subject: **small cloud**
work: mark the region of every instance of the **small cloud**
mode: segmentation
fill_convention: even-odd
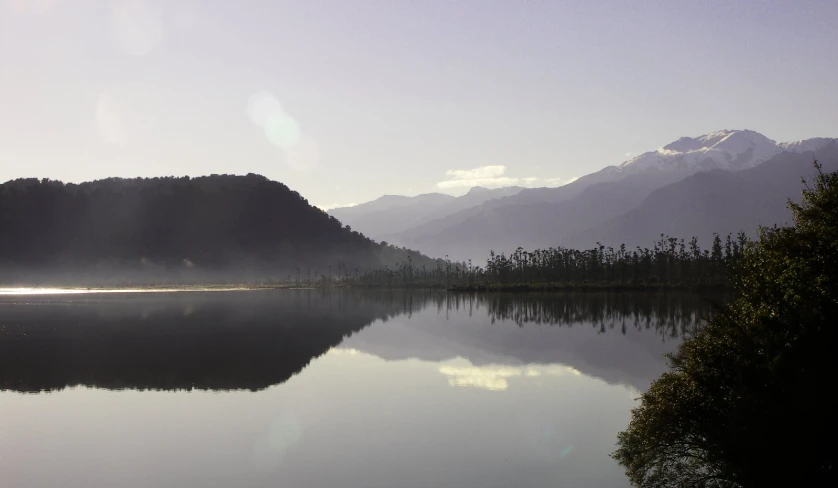
[[[324,211],[327,211],[338,208],[344,208],[353,207],[359,205],[356,203],[334,203],[330,204],[315,204],[314,206]]]
[[[502,165],[492,165],[463,170],[457,169],[446,171],[446,179],[436,184],[439,189],[469,188],[478,186],[488,188],[499,188],[511,186],[534,187],[555,187],[564,185],[576,180],[578,178],[566,179],[560,178],[514,177],[505,176],[506,167]]]
[[[573,177],[568,179],[560,178],[550,178],[543,180],[539,180],[540,183],[544,184],[539,186],[554,187],[558,187],[566,185],[571,183],[579,179],[579,177]]]
[[[454,169],[446,171],[446,178],[444,181],[437,183],[437,187],[442,189],[463,188],[468,188],[479,186],[489,188],[497,188],[516,185],[519,179],[507,177],[503,176],[506,170],[505,166],[501,165],[492,165],[463,170],[459,169]]]
[[[627,152],[626,154],[625,152],[625,157],[630,157],[632,154],[632,152]]]
[[[495,165],[491,166],[487,166],[479,167],[467,170],[448,170],[445,174],[453,180],[461,180],[484,179],[499,177],[505,173],[506,168],[502,165]]]

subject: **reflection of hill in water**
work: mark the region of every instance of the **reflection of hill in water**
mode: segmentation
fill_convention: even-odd
[[[607,380],[643,387],[662,369],[663,352],[670,351],[684,331],[693,328],[696,315],[707,311],[707,304],[693,296],[676,294],[647,295],[637,294],[468,295],[464,294],[301,290],[275,291],[143,294],[126,296],[0,297],[0,390],[39,391],[81,385],[118,389],[261,389],[283,382],[304,368],[311,359],[342,343],[388,359],[416,358],[437,360],[460,356],[476,364],[562,363]],[[414,318],[384,322],[355,334],[373,321],[406,314]]]
[[[260,389],[283,382],[306,366],[312,358],[319,356],[374,320],[403,312],[412,306],[404,295],[390,293],[370,294],[347,291],[326,293],[308,290],[278,292],[273,291],[138,294],[129,296],[0,297],[0,388],[22,391],[43,391],[78,385],[117,389]]]

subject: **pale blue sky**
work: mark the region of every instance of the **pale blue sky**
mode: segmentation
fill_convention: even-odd
[[[697,135],[719,129],[750,128],[778,141],[838,135],[838,0],[648,1],[332,0],[283,1],[173,0],[0,0],[0,180],[31,176],[77,181],[113,176],[152,176],[255,172],[283,182],[320,206],[367,201],[383,194],[413,194],[437,190],[449,171],[495,166],[474,176],[537,185],[573,178],[625,160],[627,154],[651,150],[684,135]],[[444,191],[466,191],[448,184]]]

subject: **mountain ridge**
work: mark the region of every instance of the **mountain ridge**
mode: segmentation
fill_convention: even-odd
[[[493,200],[521,192],[524,188],[513,186],[494,189],[479,187],[473,187],[464,195],[457,197],[441,193],[427,193],[411,197],[403,196],[399,199],[382,197],[366,203],[349,207],[342,207],[329,210],[328,213],[350,227],[367,235],[374,236],[379,240],[387,240],[393,234],[411,229],[449,214]]]
[[[452,213],[405,231],[382,234],[382,238],[394,243],[416,249],[437,257],[447,255],[456,260],[484,259],[490,250],[509,252],[519,245],[528,248],[566,245],[572,236],[582,234],[583,230],[608,221],[638,205],[656,189],[675,183],[697,173],[718,170],[734,172],[754,168],[784,153],[798,154],[806,151],[819,150],[835,142],[836,138],[813,138],[783,143],[778,143],[753,130],[721,130],[694,137],[683,137],[656,150],[643,153],[621,164],[606,167],[561,187],[525,189],[512,195],[492,200]],[[592,212],[586,213],[585,204]]]
[[[640,204],[613,219],[584,230],[568,239],[568,246],[589,246],[598,241],[611,244],[617,239],[631,247],[649,245],[658,234],[662,233],[687,239],[695,235],[703,245],[709,245],[714,232],[722,235],[742,231],[754,238],[758,226],[791,225],[792,213],[787,207],[787,200],[798,202],[803,188],[801,178],[811,179],[814,174],[813,161],[818,160],[825,172],[838,171],[838,140],[833,140],[815,152],[783,153],[760,165],[738,172],[719,170],[697,173],[677,182],[660,188],[650,193]]]

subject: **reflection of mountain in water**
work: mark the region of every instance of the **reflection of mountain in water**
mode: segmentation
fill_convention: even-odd
[[[433,361],[462,356],[476,365],[564,364],[614,383],[627,383],[642,389],[664,369],[663,353],[671,351],[685,331],[692,330],[698,317],[708,311],[707,303],[692,295],[680,294],[493,294],[479,295],[432,293],[288,290],[272,291],[136,294],[116,296],[91,295],[63,297],[0,297],[0,390],[41,391],[79,385],[116,389],[261,389],[286,381],[316,357],[341,343],[388,359],[418,358]],[[380,318],[385,322],[356,333]],[[408,314],[410,318],[386,321],[390,317]]]
[[[115,389],[260,389],[283,382],[306,366],[311,359],[322,354],[376,319],[402,313],[412,307],[409,296],[385,292],[374,294],[345,291],[326,293],[308,290],[278,292],[268,291],[69,296],[65,297],[0,297],[0,389],[39,391],[81,385]]]
[[[342,346],[354,348],[391,360],[414,358],[431,361],[462,357],[476,366],[519,366],[560,363],[613,384],[626,384],[643,391],[666,367],[665,354],[674,350],[684,335],[691,333],[711,310],[710,301],[693,294],[681,293],[580,293],[576,294],[517,294],[449,295],[435,297],[436,313],[425,311],[412,320],[396,320],[368,329],[346,340]]]

